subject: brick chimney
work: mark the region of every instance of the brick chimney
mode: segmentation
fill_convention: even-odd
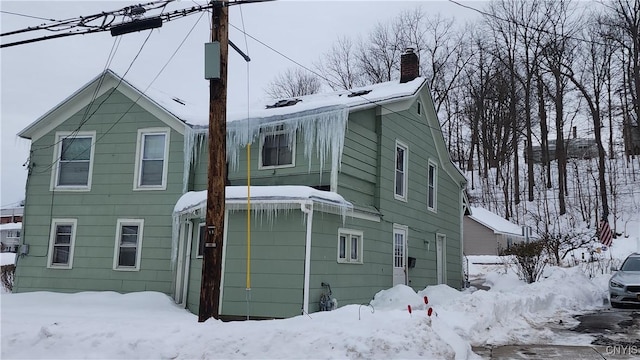
[[[417,54],[414,52],[414,48],[407,48],[404,54],[401,55],[400,78],[400,83],[405,83],[415,79],[419,76],[419,62]]]

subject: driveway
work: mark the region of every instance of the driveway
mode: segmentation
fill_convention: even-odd
[[[579,324],[570,328],[558,328],[554,326],[553,330],[560,336],[570,339],[572,335],[577,337],[587,335],[594,337],[591,345],[582,346],[535,344],[531,345],[511,345],[491,347],[477,347],[472,350],[485,359],[633,359],[640,359],[640,309],[613,309],[607,306],[597,311],[575,317]]]

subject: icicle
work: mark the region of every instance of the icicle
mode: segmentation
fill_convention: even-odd
[[[276,194],[255,198],[252,202],[251,210],[258,225],[262,226],[265,221],[273,228],[279,216],[286,216],[300,210],[300,205],[307,203],[311,200],[315,209],[323,212],[337,214],[341,216],[344,225],[347,214],[353,211],[353,205],[341,197],[337,199],[331,196],[316,195],[290,198],[282,197]],[[175,269],[178,251],[180,227],[184,219],[201,218],[206,211],[206,191],[194,191],[183,194],[174,208],[172,226],[171,265]],[[246,201],[241,196],[226,200],[225,208],[231,212],[242,212],[247,211]],[[227,197],[231,191],[227,189]],[[246,197],[246,187],[244,191]],[[301,220],[304,222],[305,217]]]
[[[304,144],[304,155],[308,161],[309,171],[311,171],[313,148],[315,145],[321,174],[327,157],[330,153],[332,164],[332,172],[336,173],[340,165],[343,149],[349,111],[347,107],[341,106],[331,106],[300,112],[295,114],[275,115],[270,117],[246,119],[231,122],[227,124],[227,159],[232,169],[236,170],[238,165],[240,150],[245,147],[247,143],[254,143],[259,139],[260,131],[269,132],[282,130],[289,135],[289,139],[293,140],[297,132],[301,134]]]
[[[195,166],[198,160],[198,156],[207,140],[208,130],[206,127],[187,127],[185,132],[183,150],[184,157],[183,164],[183,194],[188,191],[189,178],[191,171]]]

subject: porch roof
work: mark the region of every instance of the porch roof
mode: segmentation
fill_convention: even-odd
[[[282,185],[284,186],[251,186],[249,196],[247,196],[247,186],[227,186],[225,190],[225,204],[232,209],[239,210],[243,208],[247,203],[249,198],[255,210],[263,210],[267,209],[277,210],[280,204],[284,208],[293,204],[311,203],[320,205],[320,209],[330,210],[336,210],[342,214],[349,210],[353,210],[353,205],[347,201],[340,195],[334,192],[318,190],[308,186]],[[193,191],[185,193],[177,202],[174,208],[174,216],[193,213],[206,208],[207,194],[207,190],[201,191]]]

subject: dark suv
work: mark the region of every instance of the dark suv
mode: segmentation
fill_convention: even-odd
[[[640,305],[640,253],[633,253],[625,259],[620,269],[618,270],[612,267],[612,270],[617,271],[611,278],[609,282],[609,286],[610,302],[612,307],[620,307],[624,305]]]

